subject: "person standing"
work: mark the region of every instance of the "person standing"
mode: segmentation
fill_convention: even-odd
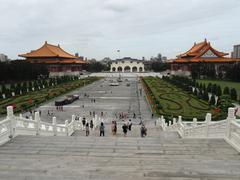
[[[131,119],[129,119],[128,126],[128,130],[131,131],[132,124]]]
[[[100,128],[100,136],[105,136],[105,127],[103,122],[101,122],[100,126],[99,130]]]
[[[124,123],[122,127],[124,135],[124,137],[126,137],[128,128],[128,126]]]
[[[85,127],[86,123],[86,119],[87,118],[83,117],[82,122],[83,129]]]
[[[117,126],[116,121],[112,121],[112,127],[111,125],[112,133],[113,136],[116,135],[117,130]]]
[[[141,135],[141,137],[145,137],[147,134],[147,130],[145,126],[143,125],[145,124],[142,124],[140,129]]]
[[[86,136],[89,136],[89,123],[86,123]]]
[[[93,120],[90,121],[90,126],[92,132],[94,126],[93,121]]]

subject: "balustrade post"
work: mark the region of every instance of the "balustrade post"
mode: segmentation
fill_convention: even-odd
[[[206,124],[206,137],[209,137],[209,126],[211,122],[212,118],[212,114],[211,113],[207,113],[205,118]]]
[[[54,117],[52,118],[53,130],[53,135],[56,136],[57,136],[57,124],[56,117]]]
[[[178,116],[178,123],[181,124],[182,122],[182,116]]]
[[[35,112],[35,115],[34,113],[35,117],[34,118],[36,122],[36,135],[40,135],[41,127],[40,116],[39,112]]]
[[[23,116],[20,112],[19,117],[19,118],[23,118]]]
[[[67,119],[65,122],[66,134],[67,137],[69,134],[68,129],[68,125],[69,123]]]
[[[163,118],[163,127],[162,125],[163,130],[165,130],[167,125],[166,119]]]
[[[226,132],[226,136],[229,140],[231,136],[231,122],[236,119],[235,114],[235,108],[229,108],[228,111],[227,123]]]
[[[193,118],[193,127],[197,127],[197,118]]]
[[[172,125],[172,121],[170,120],[168,120],[168,126],[171,126]]]
[[[71,120],[72,118],[71,122],[73,122],[73,129],[75,132],[76,128],[76,121],[75,120],[76,116],[74,115],[72,115]]]
[[[10,125],[9,129],[10,127],[9,138],[12,139],[14,137],[15,133],[16,126],[16,122],[13,112],[13,107],[12,106],[8,106],[7,109],[7,119],[9,119]]]
[[[159,123],[161,123],[161,127],[163,127],[165,122],[164,116],[162,114],[161,118],[161,122]]]
[[[173,118],[173,125],[175,125],[177,121],[176,122],[176,118]]]

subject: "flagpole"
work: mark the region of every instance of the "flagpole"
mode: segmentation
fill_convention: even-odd
[[[119,57],[120,60],[121,58],[120,50],[117,50]]]

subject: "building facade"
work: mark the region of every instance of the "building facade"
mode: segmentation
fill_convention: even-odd
[[[239,62],[239,59],[226,57],[228,53],[221,52],[213,48],[210,43],[205,38],[205,41],[198,43],[194,43],[193,47],[191,49],[184,53],[177,56],[177,59],[176,59],[169,63],[171,63],[171,74],[180,75],[191,75],[193,65],[194,66],[200,66],[206,69],[210,66],[214,66],[217,75],[222,71],[224,71],[224,67],[234,64]]]
[[[49,72],[50,77],[51,76],[58,76],[75,75],[79,75],[83,69],[86,62],[80,57],[76,57],[65,51],[58,44],[57,46],[49,44],[46,41],[45,44],[40,48],[36,50],[32,51],[28,53],[19,55],[20,57],[24,57],[28,62],[38,64],[46,64]]]
[[[4,62],[8,61],[8,56],[4,54],[0,54],[0,62]]]
[[[240,58],[240,45],[234,45],[233,51],[232,54],[232,58]]]
[[[112,61],[111,65],[110,72],[145,72],[145,69],[143,61],[135,59],[133,59],[129,57],[126,57],[122,59],[119,59]]]

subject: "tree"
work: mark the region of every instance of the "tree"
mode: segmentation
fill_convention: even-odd
[[[207,101],[208,101],[209,97],[208,96],[208,92],[205,90],[203,94],[203,99]]]
[[[216,95],[217,93],[217,85],[215,83],[212,87],[212,93]]]
[[[16,94],[20,95],[20,92],[22,88],[21,85],[21,83],[17,83],[16,89],[15,90]]]
[[[215,103],[215,99],[214,95],[212,95],[209,103],[211,105],[215,105],[216,101]]]
[[[229,95],[224,95],[220,97],[219,104],[219,109],[220,107],[221,111],[226,112],[228,111],[228,108],[233,106],[232,103],[231,99]]]
[[[229,87],[226,86],[224,89],[223,94],[226,95],[230,95],[230,92]]]
[[[26,93],[27,91],[27,82],[25,82],[27,81],[23,82],[22,89],[22,93]]]
[[[237,92],[235,88],[232,88],[230,94],[232,100],[237,100]]]
[[[1,62],[0,63],[0,82],[2,82],[6,83],[19,81],[28,80],[34,80],[38,78],[38,76],[42,75],[44,76],[48,76],[48,70],[46,66],[46,65],[37,64],[33,64],[25,61],[19,60],[15,60],[17,61]]]
[[[220,85],[217,86],[216,94],[217,96],[221,96],[222,94],[222,90]]]
[[[207,87],[207,92],[211,93],[212,91],[212,84],[210,82]]]
[[[11,92],[15,92],[15,85],[12,83],[10,86],[10,90]]]
[[[6,94],[7,93],[7,89],[5,85],[3,84],[1,85],[2,91],[1,89],[2,94]]]
[[[153,70],[155,72],[160,72],[164,71],[168,69],[170,69],[170,68],[169,64],[161,62],[162,61],[154,61],[152,62],[151,63],[151,70]]]

